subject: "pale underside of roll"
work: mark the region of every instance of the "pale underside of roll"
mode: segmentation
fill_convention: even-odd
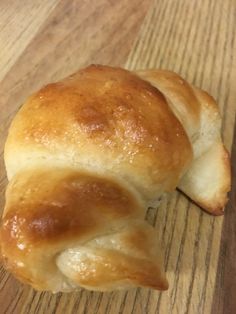
[[[144,219],[147,208],[156,204],[162,194],[178,188],[203,209],[214,215],[222,214],[227,200],[227,193],[230,189],[230,169],[229,156],[221,140],[221,117],[214,99],[205,92],[188,84],[185,80],[173,72],[161,70],[151,70],[131,72],[118,68],[92,65],[59,82],[47,85],[30,97],[15,116],[11,125],[5,147],[4,157],[9,181],[6,193],[6,201],[0,231],[1,252],[6,268],[22,281],[39,290],[68,291],[83,288],[104,291],[138,286],[164,290],[168,288],[156,232]]]

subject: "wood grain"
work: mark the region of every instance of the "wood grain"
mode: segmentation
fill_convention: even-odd
[[[40,28],[45,19],[55,7],[57,0],[48,1],[46,0],[39,1],[35,3],[30,0],[24,0],[24,4],[22,7],[22,0],[13,0],[8,1],[0,1],[0,18],[1,40],[0,61],[1,59],[0,70],[0,79],[4,79],[3,78],[22,53],[31,40],[32,40]],[[13,18],[15,14],[17,14],[17,18]],[[30,14],[26,17],[27,12],[30,12]]]
[[[99,63],[124,66],[129,69],[157,67],[170,69],[178,72],[189,81],[211,93],[218,101],[223,119],[222,135],[227,146],[231,150],[236,107],[236,59],[234,55],[236,48],[236,4],[234,0],[169,0],[165,1],[157,0],[117,1],[113,0],[35,1],[1,0],[0,5],[0,79],[1,83],[0,98],[0,148],[2,152],[9,124],[13,116],[28,94],[50,81],[54,81],[90,63]],[[149,209],[147,216],[148,221],[155,226],[156,233],[160,235],[165,258],[165,265],[170,285],[168,292],[162,293],[146,289],[138,289],[109,293],[81,292],[66,294],[39,293],[19,283],[1,267],[0,274],[0,313],[151,313],[194,313],[234,313],[236,309],[234,294],[236,282],[235,251],[236,232],[235,195],[233,191],[224,222],[222,217],[214,218],[204,213],[177,191],[164,198],[159,209]],[[3,209],[6,181],[3,160],[1,153],[0,170],[0,205]],[[223,223],[222,243],[220,247]],[[31,14],[25,14],[30,10]]]
[[[236,243],[236,181],[233,179],[232,189],[229,202],[228,207],[223,224],[222,238],[221,242],[216,284],[214,300],[212,307],[212,314],[231,313],[235,313],[236,309],[236,300],[235,296],[236,286],[236,265],[235,261]],[[234,133],[234,137],[232,153],[232,160],[235,161],[236,159],[236,127],[235,125]],[[235,179],[236,177],[236,167],[235,163],[232,163],[232,174]]]

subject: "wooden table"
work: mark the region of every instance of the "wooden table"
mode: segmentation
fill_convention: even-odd
[[[206,90],[217,99],[223,116],[222,134],[227,147],[231,151],[236,107],[236,2],[232,0],[118,0],[79,0],[75,1],[57,0],[1,0],[0,6],[0,151],[3,152],[3,146],[11,119],[26,97],[44,84],[58,79],[74,71],[91,63],[98,63],[121,66],[131,69],[159,67],[173,70],[178,72],[189,81]],[[236,313],[236,238],[235,181],[226,212],[225,217],[213,217],[203,212],[176,191],[168,198],[164,199],[160,208],[149,212],[149,219],[161,233],[167,274],[170,284],[168,292],[161,293],[145,289],[140,289],[110,293],[99,293],[83,291],[69,294],[61,294],[39,293],[17,281],[2,268],[0,275],[0,313],[133,313],[190,314],[226,313],[231,314]],[[7,182],[1,153],[0,173],[1,209],[4,205],[4,193]],[[233,161],[236,157],[236,141],[233,146]],[[233,166],[234,179],[236,174],[236,166]]]

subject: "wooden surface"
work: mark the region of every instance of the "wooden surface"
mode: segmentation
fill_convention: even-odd
[[[4,193],[7,182],[3,162],[3,147],[10,121],[17,110],[27,96],[44,84],[58,79],[90,63],[98,63],[122,66],[131,69],[158,67],[170,69],[178,72],[191,82],[211,93],[218,101],[223,117],[223,127],[222,134],[227,147],[231,151],[236,107],[236,54],[236,0],[118,0],[79,0],[75,1],[43,0],[0,0],[0,149],[1,153],[0,170],[0,208],[4,207]],[[170,285],[169,291],[162,293],[146,289],[140,289],[110,293],[99,293],[83,291],[69,294],[61,294],[39,293],[19,283],[1,267],[0,274],[0,313],[147,313],[159,313],[163,314],[176,313],[207,313],[236,313],[236,228],[235,193],[236,185],[234,181],[230,202],[226,210],[225,218],[221,217],[214,218],[206,214],[177,192],[164,199],[158,210],[151,209],[148,214],[148,220],[153,224],[160,235],[165,258],[165,266]],[[232,159],[236,160],[236,141]],[[236,169],[232,170],[235,178]]]

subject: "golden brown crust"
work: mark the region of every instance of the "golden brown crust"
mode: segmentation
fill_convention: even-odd
[[[142,149],[147,149],[149,144],[153,144],[151,151],[163,151],[158,147],[165,148],[166,142],[175,147],[179,145],[184,146],[188,142],[181,125],[173,114],[161,93],[146,82],[138,78],[130,72],[120,69],[115,69],[107,67],[91,66],[60,82],[48,85],[32,96],[22,108],[12,127],[14,132],[14,127],[18,129],[17,140],[26,144],[31,142],[36,143],[44,147],[53,148],[57,141],[75,144],[78,140],[84,134],[98,145],[101,140],[104,146],[109,138],[109,146],[115,145],[118,140],[122,141],[127,140],[130,145],[134,145]],[[165,126],[172,124],[172,133]],[[154,139],[156,135],[161,143]],[[178,132],[178,138],[175,137]]]
[[[0,230],[2,246],[2,254],[8,256],[14,253],[22,255],[31,250],[35,245],[38,247],[48,247],[58,242],[67,243],[75,238],[83,240],[106,229],[109,224],[119,223],[121,219],[127,219],[137,216],[142,210],[141,206],[128,191],[122,189],[117,183],[101,178],[65,169],[56,169],[52,172],[48,168],[24,172],[24,176],[20,173],[16,175],[9,185],[7,191],[7,201],[2,222],[2,226]],[[93,209],[96,203],[96,210]]]
[[[70,170],[57,168],[52,173],[50,169],[44,168],[31,171],[25,171],[23,177],[21,172],[16,175],[9,185],[6,194],[12,196],[8,199],[5,209],[3,221],[3,236],[5,231],[12,240],[17,240],[19,236],[24,238],[33,243],[49,243],[58,239],[73,236],[80,236],[85,234],[87,230],[96,229],[102,224],[107,223],[111,220],[117,220],[130,217],[142,211],[139,204],[129,192],[123,189],[116,183],[110,180],[90,175],[87,173],[80,173]],[[94,204],[96,204],[96,212],[94,209]]]
[[[13,151],[17,150],[18,159],[23,168],[26,155],[32,156],[32,149],[36,155],[46,158],[52,157],[53,159],[66,158],[67,165],[77,161],[84,167],[89,155],[89,168],[92,163],[101,169],[99,161],[116,174],[129,180],[148,198],[153,198],[153,194],[162,187],[166,190],[172,190],[192,159],[192,150],[187,136],[181,124],[172,112],[163,95],[155,88],[132,73],[125,70],[101,66],[91,66],[82,70],[60,82],[48,85],[31,97],[21,109],[12,124],[6,146],[5,151],[8,173],[12,176],[20,167],[13,158]]]

